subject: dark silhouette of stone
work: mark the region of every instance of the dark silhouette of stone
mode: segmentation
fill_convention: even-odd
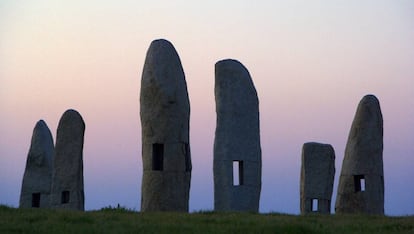
[[[161,39],[153,41],[148,49],[142,75],[140,99],[140,111],[142,131],[142,153],[143,167],[141,211],[177,211],[188,212],[189,193],[192,167],[189,140],[189,126],[190,108],[185,77],[179,56],[173,46],[169,41]]]
[[[331,145],[311,142],[312,143],[304,143],[302,150],[302,158],[301,179],[300,192],[301,200],[300,198],[301,213],[304,214],[314,212],[325,214],[329,214],[331,209],[331,200],[333,189],[335,170],[335,155],[333,147]]]
[[[52,176],[52,163],[54,147],[51,133],[48,127],[44,121],[41,120],[36,123],[31,140],[31,145],[28,153],[25,170],[22,183],[19,208],[24,208],[37,207],[44,208],[50,208],[50,195]]]
[[[366,95],[359,103],[350,131],[343,161],[341,174],[339,182],[337,198],[335,208],[336,213],[351,213],[384,214],[384,184],[383,161],[383,120],[378,99],[372,95]]]
[[[53,167],[52,185],[51,194],[51,204],[53,208],[58,208],[84,211],[84,189],[83,166],[83,150],[84,138],[85,124],[80,114],[74,110],[67,110],[61,117],[57,130],[55,152]]]
[[[216,211],[247,211],[258,212],[261,187],[261,154],[260,139],[259,116],[259,104],[257,94],[253,82],[247,69],[238,61],[229,59],[217,62],[215,66],[215,97],[216,103],[217,123],[215,135],[214,150],[214,207]],[[234,180],[238,177],[238,181]]]

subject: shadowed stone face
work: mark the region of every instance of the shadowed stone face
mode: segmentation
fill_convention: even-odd
[[[214,147],[214,206],[216,211],[249,211],[258,212],[261,187],[261,155],[259,121],[259,107],[257,94],[253,83],[249,73],[245,67],[239,62],[235,60],[224,60],[216,63],[215,68],[215,92],[217,119]]]
[[[77,210],[84,210],[84,191],[83,168],[83,150],[84,138],[85,124],[80,114],[74,110],[67,110],[60,119],[57,131],[53,171],[53,176],[51,196],[51,205],[55,208],[59,208]]]
[[[347,143],[339,182],[337,199],[335,209],[337,213],[356,213],[379,214],[384,214],[384,191],[383,154],[383,120],[378,99],[372,95],[367,95],[360,101],[352,124]]]
[[[335,155],[333,147],[329,144],[311,143],[304,143],[302,150],[302,157],[301,180],[300,190],[301,196],[301,213],[303,214],[313,212],[328,214],[330,213],[331,205],[331,199],[332,195],[335,171]]]
[[[51,133],[48,127],[44,121],[40,119],[37,123],[33,131],[31,142],[31,144],[27,158],[26,166],[22,183],[19,208],[24,208],[37,207],[44,208],[50,208],[50,193],[52,177],[52,162],[54,147]]]
[[[141,211],[188,211],[189,194],[191,174],[191,158],[189,142],[189,124],[190,108],[184,72],[178,55],[172,44],[168,41],[162,39],[153,41],[148,49],[141,79],[140,110],[142,133],[142,151],[143,169]]]

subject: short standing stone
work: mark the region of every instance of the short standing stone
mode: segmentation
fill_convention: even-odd
[[[217,62],[215,66],[215,94],[217,118],[217,123],[215,135],[214,150],[214,207],[216,211],[247,211],[258,212],[261,187],[261,154],[259,120],[259,103],[255,87],[248,71],[239,61],[229,59]]]
[[[169,41],[161,39],[153,41],[148,49],[141,79],[140,106],[140,111],[142,131],[142,153],[143,167],[141,211],[177,211],[188,212],[188,208],[191,173],[191,158],[189,142],[189,126],[190,108],[185,77],[179,56],[173,46]]]
[[[383,120],[379,102],[375,96],[371,95],[366,95],[359,103],[350,131],[343,161],[341,174],[339,182],[337,198],[335,208],[336,213],[355,213],[378,214],[384,214],[384,184],[383,161]]]
[[[300,190],[301,198],[300,202],[302,214],[313,212],[329,214],[331,209],[331,200],[333,189],[335,170],[335,155],[333,147],[328,144],[312,143],[304,143],[302,150],[302,157],[301,180]]]
[[[22,183],[19,208],[24,208],[35,207],[46,208],[50,208],[50,193],[52,177],[52,161],[54,148],[52,135],[48,127],[44,121],[40,119],[37,123],[33,131],[29,152],[27,157],[26,166]]]
[[[55,208],[59,208],[77,210],[84,210],[84,195],[83,160],[83,150],[84,138],[85,124],[80,114],[74,110],[67,110],[60,119],[57,131],[53,171],[51,197],[51,205]]]

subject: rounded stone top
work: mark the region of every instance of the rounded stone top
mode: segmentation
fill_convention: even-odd
[[[379,101],[375,95],[369,94],[367,95],[366,95],[362,98],[360,102],[361,104],[372,105],[379,105]]]
[[[65,111],[61,118],[59,122],[59,126],[63,123],[67,124],[71,123],[72,124],[80,124],[84,127],[85,124],[83,119],[79,112],[73,109],[69,109]]]
[[[150,48],[165,47],[169,47],[173,49],[174,49],[174,47],[171,42],[165,39],[161,39],[163,38],[159,39],[156,39],[151,42],[150,47]]]
[[[250,76],[248,71],[246,67],[240,62],[238,60],[232,59],[224,59],[217,62],[216,61],[215,68],[217,70],[227,70],[227,72],[233,72],[238,71],[238,72],[242,71],[246,73]]]
[[[153,41],[152,41],[148,50],[147,51],[147,60],[152,61],[153,65],[161,66],[163,63],[170,64],[172,59],[174,59],[172,61],[177,60],[178,60],[178,63],[181,63],[178,54],[173,45],[171,42],[165,39],[157,39]]]
[[[365,123],[364,125],[369,124],[367,125],[371,125],[375,122],[379,122],[382,126],[382,115],[379,101],[374,95],[370,94],[365,96],[364,96],[359,103],[356,114],[355,115],[354,122],[359,123]]]

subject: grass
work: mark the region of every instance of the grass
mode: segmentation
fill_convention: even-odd
[[[36,209],[17,209],[4,206],[0,206],[0,233],[211,233],[215,234],[224,233],[228,234],[233,233],[377,233],[414,233],[414,216],[398,217],[351,215],[314,215],[298,216],[272,213],[268,214],[200,212],[191,214],[166,212],[142,213],[132,211],[122,208],[114,208],[108,207],[98,211],[79,212],[75,211]]]

